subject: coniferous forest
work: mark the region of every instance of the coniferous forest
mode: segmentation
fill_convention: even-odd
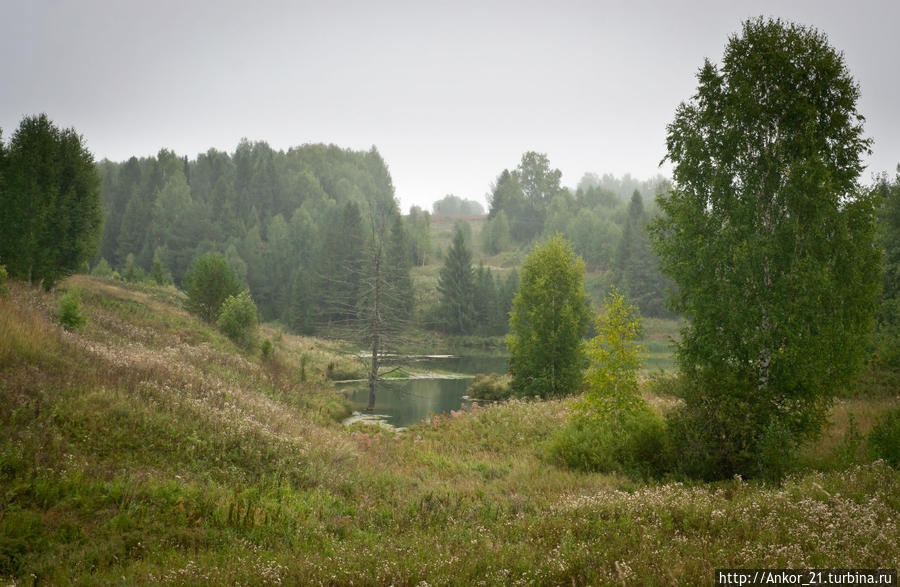
[[[99,251],[91,267],[102,276],[115,271],[127,281],[153,275],[180,284],[193,259],[209,251],[222,254],[251,293],[263,320],[279,320],[297,333],[307,333],[354,318],[362,289],[364,251],[372,244],[371,223],[376,216],[389,227],[392,255],[388,261],[401,272],[441,260],[432,243],[431,214],[415,206],[404,216],[396,203],[389,170],[376,149],[358,153],[331,145],[307,145],[276,152],[264,142],[242,141],[231,154],[212,149],[190,160],[163,148],[156,157],[99,162],[105,220]],[[667,283],[658,270],[644,229],[654,209],[653,197],[668,186],[663,178],[646,182],[586,174],[575,191],[561,186],[559,171],[552,168],[546,156],[529,151],[513,171],[503,170],[494,183],[489,214],[475,243],[466,219],[458,221],[470,234],[465,249],[483,259],[527,248],[537,238],[564,233],[590,268],[606,275],[604,283],[618,283],[648,316],[669,316],[663,305]],[[420,325],[459,334],[505,334],[508,311],[516,288],[515,260],[502,259],[508,267],[494,275],[490,268],[476,267],[469,258],[460,295],[478,298],[478,303],[465,310],[463,321],[446,315],[446,308],[427,301],[410,313]],[[457,197],[449,196],[434,205],[435,217],[468,216]],[[412,300],[412,281],[406,280],[408,291],[397,295]],[[444,295],[443,304],[456,303]]]

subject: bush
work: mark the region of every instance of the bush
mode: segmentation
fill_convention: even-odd
[[[0,298],[4,298],[8,296],[9,292],[8,286],[6,285],[7,273],[6,267],[4,265],[0,265]]]
[[[773,421],[763,431],[757,443],[757,473],[759,477],[775,482],[780,482],[787,473],[794,467],[796,460],[796,451],[797,447],[791,430],[781,422]]]
[[[133,254],[129,253],[127,256],[125,265],[121,273],[122,278],[127,282],[134,283],[138,283],[144,280],[145,276],[144,271],[136,262]]]
[[[571,468],[596,472],[619,472],[642,478],[660,477],[671,469],[672,455],[666,425],[663,419],[647,407],[629,413],[625,418],[617,420],[586,417],[573,418],[554,435],[548,451],[552,459]]]
[[[345,381],[363,379],[367,378],[367,373],[362,366],[355,363],[345,362],[337,362],[332,361],[327,365],[325,374],[328,379],[332,381]]]
[[[467,390],[467,395],[474,399],[493,401],[497,401],[507,399],[513,394],[510,385],[510,379],[508,376],[478,374]]]
[[[268,360],[272,358],[273,354],[273,342],[267,338],[263,340],[261,347],[261,355],[264,360]]]
[[[66,330],[73,331],[83,326],[87,321],[80,312],[80,295],[78,290],[72,289],[59,299],[58,320],[63,325]]]
[[[149,277],[157,285],[162,286],[172,284],[173,280],[172,276],[166,269],[162,260],[163,255],[159,247],[154,253],[153,261]]]
[[[113,270],[105,258],[101,258],[99,262],[94,266],[90,273],[92,276],[107,279],[112,278],[113,274]]]
[[[246,290],[235,296],[230,296],[222,302],[221,312],[217,320],[216,324],[219,329],[238,345],[246,349],[252,349],[256,345],[257,313],[257,308]]]
[[[667,414],[667,421],[675,452],[678,456],[677,467],[681,473],[693,478],[709,481],[726,478],[739,474],[750,477],[759,476],[777,481],[792,466],[797,448],[805,438],[793,429],[787,416],[766,418],[750,408],[759,400],[753,397],[757,391],[726,377],[714,381],[710,378],[693,379],[683,375],[677,388],[679,398],[685,402]]]
[[[883,417],[873,428],[870,432],[868,438],[869,451],[872,458],[884,460],[896,469],[900,464],[900,408],[894,408]]]

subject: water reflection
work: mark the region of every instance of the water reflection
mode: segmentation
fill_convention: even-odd
[[[414,373],[432,372],[456,374],[455,378],[427,378],[404,380],[395,380],[378,385],[374,414],[382,421],[394,427],[405,427],[415,424],[433,414],[449,413],[467,403],[466,392],[475,374],[506,373],[506,358],[501,356],[419,356],[404,359],[404,368]],[[364,381],[339,383],[340,388],[348,398],[355,412],[364,413],[368,403],[368,388]],[[672,357],[649,357],[644,360],[644,374],[672,368]]]
[[[406,427],[425,419],[431,414],[447,413],[459,409],[466,401],[464,396],[476,373],[505,373],[506,359],[501,356],[441,356],[415,357],[405,362],[405,368],[413,372],[434,371],[459,374],[454,378],[396,380],[380,384],[376,393],[375,413],[383,417],[383,421],[395,427]],[[368,391],[365,381],[339,384],[353,406],[354,411],[363,412],[368,405]]]

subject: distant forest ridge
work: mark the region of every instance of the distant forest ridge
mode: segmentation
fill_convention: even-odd
[[[240,141],[233,153],[211,149],[191,160],[164,148],[155,157],[133,158],[123,162],[102,161],[96,164],[103,181],[103,200],[106,219],[98,258],[118,269],[147,271],[157,260],[179,284],[193,259],[207,252],[221,252],[248,287],[264,319],[280,319],[304,332],[328,317],[298,310],[298,298],[315,307],[332,297],[334,287],[356,288],[339,278],[350,259],[358,259],[368,237],[367,223],[377,214],[392,216],[396,240],[405,251],[398,264],[414,266],[433,262],[429,213],[414,205],[405,218],[398,207],[391,176],[378,150],[354,151],[333,145],[309,144],[282,151],[273,149],[265,142]],[[490,217],[480,246],[485,256],[524,247],[543,234],[565,233],[591,268],[619,270],[616,281],[623,281],[630,249],[651,256],[645,243],[637,243],[644,231],[627,229],[628,222],[643,225],[654,209],[653,196],[669,184],[662,176],[645,181],[586,173],[575,191],[559,186],[560,171],[552,169],[545,155],[526,153],[517,169],[500,173],[492,189]],[[654,276],[630,277],[643,310],[662,311],[662,296],[655,262],[644,260],[641,271]],[[477,202],[449,195],[433,205],[436,215],[485,215],[485,209]],[[628,204],[637,191],[642,202]],[[544,186],[539,194],[531,189],[536,185]],[[625,235],[636,242],[624,244]]]

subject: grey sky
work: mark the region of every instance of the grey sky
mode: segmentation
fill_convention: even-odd
[[[585,172],[631,174],[642,179],[669,169],[656,167],[664,154],[665,127],[679,104],[696,89],[695,72],[706,56],[718,62],[728,36],[739,31],[743,19],[760,15],[775,16],[818,27],[845,56],[850,71],[862,88],[859,110],[867,118],[866,131],[875,141],[865,178],[900,164],[900,34],[900,3],[896,0],[757,2],[526,1],[374,2],[168,1],[0,0],[0,125],[7,140],[24,115],[46,112],[58,125],[77,128],[98,160],[150,155],[165,147],[192,158],[211,147],[231,152],[241,137],[265,141],[278,150],[309,142],[327,142],[354,149],[377,147],[387,162],[404,209],[415,203],[426,207],[447,193],[482,200],[501,170],[514,167],[525,150],[544,152],[563,173],[563,183],[574,186]]]

